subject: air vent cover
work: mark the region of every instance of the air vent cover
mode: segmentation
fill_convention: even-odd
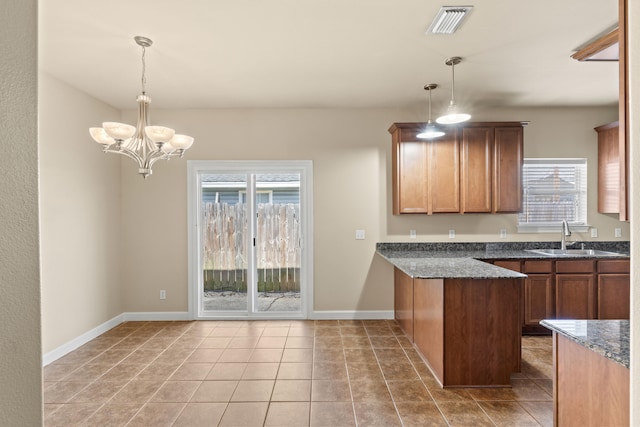
[[[438,34],[453,34],[461,25],[465,17],[469,14],[473,7],[474,6],[442,6],[427,31],[427,33]]]

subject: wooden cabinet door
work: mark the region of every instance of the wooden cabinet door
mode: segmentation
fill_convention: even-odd
[[[619,142],[618,122],[613,123],[595,128],[598,135],[598,213],[620,213],[620,169]]]
[[[524,326],[539,326],[539,322],[544,319],[551,319],[555,318],[555,288],[552,274],[529,274],[524,283]]]
[[[428,157],[429,143],[425,142],[403,142],[395,144],[397,170],[394,175],[394,214],[403,213],[428,213]]]
[[[461,146],[461,213],[468,212],[474,213],[491,212],[492,206],[492,161],[493,127],[470,127],[462,129]]]
[[[494,143],[493,212],[499,213],[516,212],[520,212],[522,208],[522,175],[523,153],[523,127],[496,127],[494,130]]]
[[[630,319],[630,274],[601,274],[598,276],[597,291],[597,319]]]
[[[594,274],[556,274],[556,317],[560,319],[592,319],[596,318],[595,290],[594,278]]]
[[[429,171],[428,179],[429,191],[429,213],[455,213],[460,212],[459,163],[459,145],[456,129],[436,141],[430,142]]]

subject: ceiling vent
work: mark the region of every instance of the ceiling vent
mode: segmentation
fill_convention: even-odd
[[[473,7],[474,6],[442,6],[427,31],[427,33],[436,34],[453,34],[461,25],[465,17],[469,14]]]

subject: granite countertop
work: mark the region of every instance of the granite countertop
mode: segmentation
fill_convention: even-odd
[[[491,278],[523,278],[528,276],[521,273],[495,266],[491,264],[466,257],[451,257],[447,258],[427,257],[408,258],[404,257],[396,258],[387,258],[384,254],[383,256],[396,267],[406,274],[413,278],[472,278],[476,279]]]
[[[627,368],[630,368],[630,320],[567,320],[542,320],[540,324],[605,357]]]
[[[376,248],[377,253],[406,274],[414,278],[524,278],[526,275],[496,266],[482,261],[501,259],[544,259],[551,260],[560,258],[531,252],[530,249],[557,248],[557,242],[510,242],[508,243],[377,243]],[[593,249],[612,252],[611,254],[597,255],[575,255],[569,256],[563,255],[560,259],[600,258],[607,259],[629,258],[629,242],[583,242],[586,249]]]

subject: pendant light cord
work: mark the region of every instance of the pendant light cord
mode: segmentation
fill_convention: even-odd
[[[433,89],[429,89],[429,112],[428,121],[430,124],[431,120],[432,112],[432,108],[431,91]]]
[[[453,63],[451,64],[452,72],[452,84],[451,103],[452,105],[455,104],[454,92],[455,86],[455,71],[454,73],[455,67],[455,63]]]

